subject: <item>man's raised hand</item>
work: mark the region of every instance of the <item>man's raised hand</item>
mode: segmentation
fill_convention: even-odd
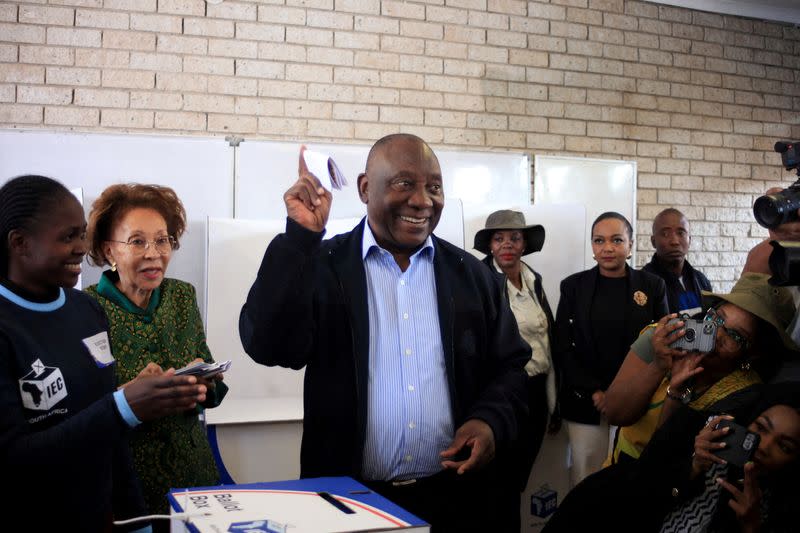
[[[327,223],[332,202],[332,194],[322,186],[318,178],[309,171],[305,163],[304,154],[306,148],[303,144],[300,150],[298,172],[298,179],[286,192],[283,197],[286,207],[288,216],[293,220],[307,229],[317,232],[323,231]]]

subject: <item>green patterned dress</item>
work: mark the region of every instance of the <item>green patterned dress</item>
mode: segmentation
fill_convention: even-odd
[[[165,279],[159,288],[153,292],[147,309],[138,308],[113,285],[118,279],[118,273],[105,271],[98,284],[88,287],[85,291],[97,300],[106,312],[110,325],[110,335],[113,353],[117,361],[117,376],[120,384],[130,381],[152,360],[164,369],[182,367],[199,357],[208,362],[212,362],[196,300],[195,289],[191,284],[173,279]],[[194,410],[142,424],[132,432],[130,445],[136,470],[141,481],[146,504],[151,513],[168,514],[167,493],[170,489],[218,484],[219,475],[204,429],[198,418],[199,408]],[[218,382],[214,391],[209,391],[204,407],[216,407],[228,389],[223,382]]]

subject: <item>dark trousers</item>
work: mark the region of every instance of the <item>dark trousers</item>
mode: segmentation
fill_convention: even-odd
[[[527,386],[528,404],[529,412],[527,418],[522,421],[519,431],[519,438],[514,444],[508,458],[502,462],[503,481],[498,499],[499,511],[498,519],[495,530],[512,533],[519,533],[521,529],[520,510],[520,497],[526,486],[533,465],[541,447],[547,426],[548,416],[546,389],[547,374],[539,374],[528,379]]]
[[[497,504],[498,480],[494,470],[490,467],[478,472],[470,472],[460,476],[451,470],[442,471],[433,476],[405,484],[397,484],[386,481],[359,480],[367,487],[430,524],[432,533],[440,533],[499,532],[495,525],[498,512]]]

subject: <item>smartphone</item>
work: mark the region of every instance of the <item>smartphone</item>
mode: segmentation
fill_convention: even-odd
[[[680,321],[684,321],[684,326],[676,331],[684,331],[684,335],[669,345],[673,348],[689,351],[695,351],[703,353],[708,353],[714,350],[716,337],[716,324],[710,321],[705,321],[688,318],[674,318],[667,323],[670,324]]]
[[[722,419],[717,425],[715,429],[721,429],[728,426],[731,430],[718,441],[727,444],[724,448],[714,450],[713,453],[717,456],[725,460],[730,464],[743,468],[745,463],[751,460],[760,442],[760,436],[744,427],[731,420],[726,419]]]

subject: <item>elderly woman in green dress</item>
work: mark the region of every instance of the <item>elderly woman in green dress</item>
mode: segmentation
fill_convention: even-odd
[[[186,225],[185,209],[173,189],[153,185],[119,184],[108,187],[93,204],[88,229],[91,245],[89,255],[95,264],[111,266],[102,275],[99,283],[86,289],[103,307],[109,319],[112,348],[117,360],[118,381],[124,386],[141,375],[161,373],[171,368],[179,368],[195,362],[212,362],[196,300],[195,289],[191,284],[165,277],[167,267]],[[143,424],[132,436],[131,444],[136,470],[141,480],[146,503],[151,513],[166,513],[168,509],[166,494],[170,488],[212,485],[218,483],[219,476],[209,444],[196,409],[178,415]],[[217,406],[227,390],[220,376],[200,381],[209,386],[205,408]]]

